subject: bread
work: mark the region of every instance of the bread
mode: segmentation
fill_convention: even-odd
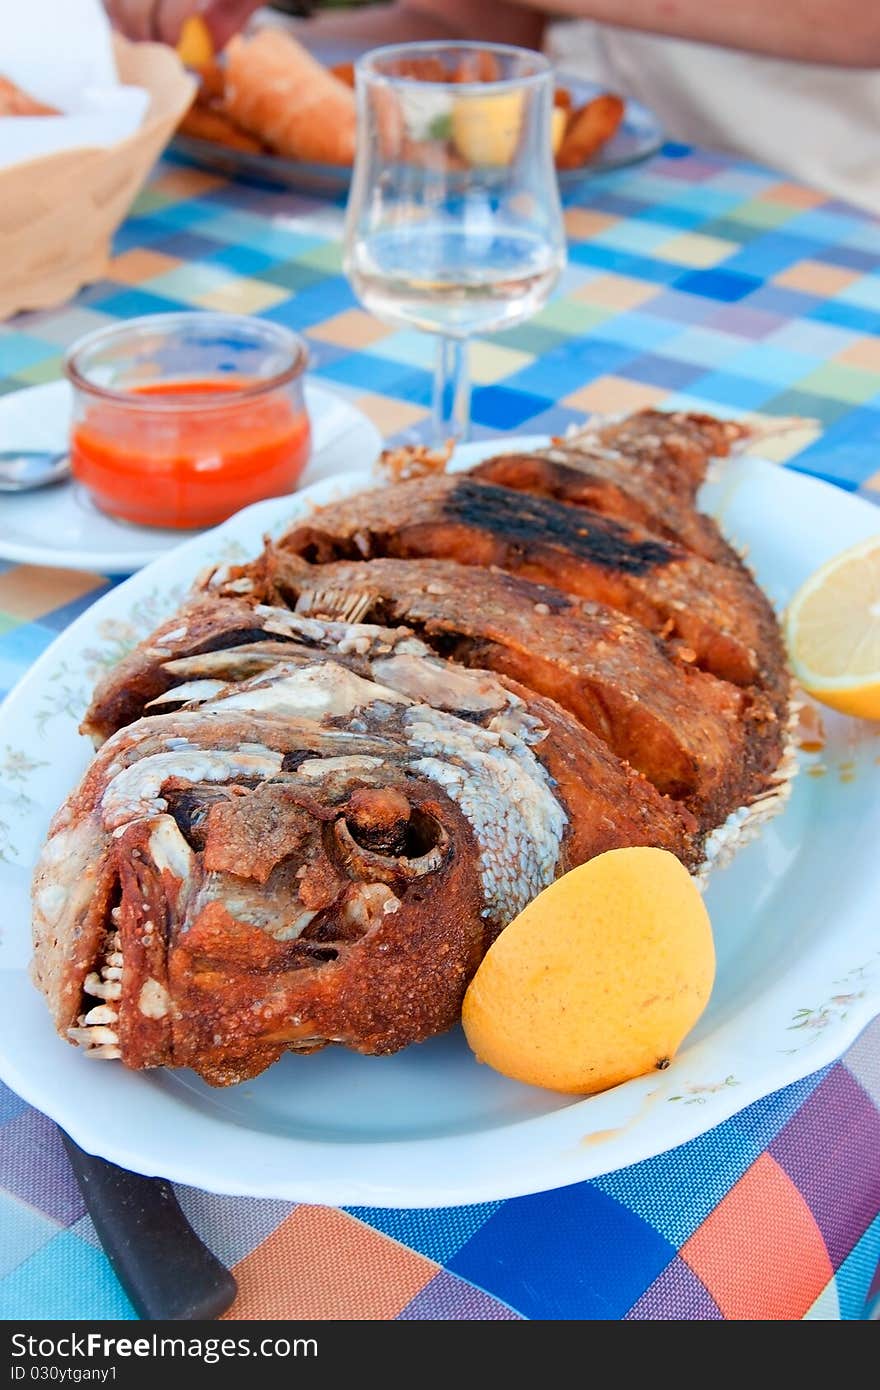
[[[349,166],[354,159],[356,118],[354,94],[347,85],[319,64],[298,42],[279,31],[266,29],[249,38],[235,37],[227,48],[226,108],[233,121],[282,155],[305,161]]]

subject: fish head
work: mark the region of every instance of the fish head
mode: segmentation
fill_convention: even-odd
[[[157,716],[130,727],[106,744],[88,781],[88,806],[79,801],[58,833],[85,836],[78,861],[94,864],[103,889],[78,898],[70,919],[64,853],[48,851],[38,876],[37,901],[43,901],[44,930],[69,944],[61,1010],[68,1018],[69,1036],[92,1056],[119,1057],[130,1066],[189,1065],[216,1085],[256,1074],[286,1050],[310,1050],[332,1040],[379,1053],[452,1025],[486,942],[479,865],[471,826],[460,807],[431,779],[417,774],[396,731],[394,707],[378,702],[341,726],[236,707]]]

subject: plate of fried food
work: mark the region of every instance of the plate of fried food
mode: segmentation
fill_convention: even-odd
[[[347,192],[354,155],[356,122],[353,63],[328,50],[323,56],[310,54],[293,36],[272,27],[233,39],[218,62],[206,51],[192,53],[190,60],[201,84],[196,99],[180,125],[171,148],[191,162],[231,176],[245,176],[296,188],[338,195]],[[578,183],[583,177],[629,165],[656,153],[664,139],[658,121],[647,108],[575,77],[560,76],[556,86],[552,134],[561,187]],[[448,133],[435,111],[413,112],[402,157],[418,159],[430,142],[430,157],[436,161],[441,147],[448,167],[465,169],[474,154],[450,120]],[[479,72],[448,73],[437,59],[411,59],[412,76],[426,82],[493,81],[493,58],[487,53]],[[491,127],[491,110],[485,116]]]
[[[86,1148],[128,1168],[215,1191],[316,1202],[418,1207],[494,1200],[586,1179],[672,1148],[838,1056],[878,1010],[880,988],[876,914],[880,812],[877,724],[813,707],[795,686],[777,613],[796,594],[801,675],[811,623],[826,661],[830,602],[847,652],[844,611],[880,567],[876,511],[860,499],[742,452],[757,439],[749,423],[649,410],[556,440],[506,438],[460,448],[450,463],[426,450],[396,451],[379,479],[366,468],[253,507],[175,550],[99,599],[36,663],[0,712],[0,886],[6,911],[0,957],[6,989],[0,1075]],[[880,717],[880,683],[864,666],[845,690],[832,679],[826,697],[838,706]],[[832,578],[803,583],[828,561]]]

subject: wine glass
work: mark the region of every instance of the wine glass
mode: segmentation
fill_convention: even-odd
[[[433,402],[434,443],[467,439],[470,425],[470,394],[467,357],[469,337],[513,326],[541,309],[566,262],[565,239],[551,139],[553,76],[549,61],[539,53],[506,45],[460,43],[402,43],[366,53],[356,64],[358,131],[354,174],[346,212],[344,267],[362,304],[380,319],[438,335]]]

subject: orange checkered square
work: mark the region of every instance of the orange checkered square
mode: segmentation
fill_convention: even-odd
[[[136,286],[154,278],[180,268],[183,263],[177,258],[146,248],[136,248],[128,251],[118,256],[110,263],[109,272],[111,279],[127,285]]]
[[[268,1238],[234,1267],[240,1293],[226,1316],[231,1319],[393,1320],[438,1271],[441,1266],[339,1210],[302,1204],[294,1209]]]
[[[597,378],[585,386],[578,389],[563,399],[562,404],[586,412],[609,413],[633,411],[657,405],[669,394],[667,390],[624,378],[610,375]]]
[[[681,1257],[705,1284],[725,1318],[740,1320],[789,1320],[802,1318],[834,1275],[823,1237],[804,1198],[774,1159],[764,1152],[746,1172],[680,1250]]]
[[[859,273],[834,265],[807,259],[796,263],[773,278],[776,284],[787,288],[822,297],[834,296],[859,278]]]

